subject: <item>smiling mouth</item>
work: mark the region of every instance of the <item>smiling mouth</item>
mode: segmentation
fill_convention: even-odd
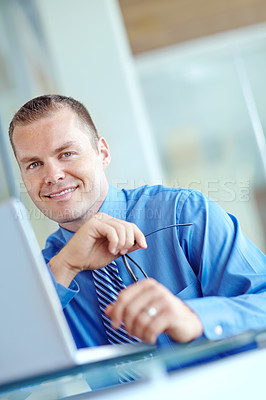
[[[77,188],[78,187],[75,187],[71,188],[65,189],[60,192],[48,195],[45,197],[52,198],[58,197],[62,196],[67,193],[74,192]]]

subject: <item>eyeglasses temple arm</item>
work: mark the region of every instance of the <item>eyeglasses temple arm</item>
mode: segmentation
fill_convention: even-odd
[[[142,273],[146,279],[148,279],[148,275],[146,273],[138,263],[127,254],[126,253],[126,257],[136,265]]]
[[[122,258],[126,268],[127,268],[128,271],[131,276],[132,279],[136,282],[138,282],[138,278],[135,275],[128,262],[125,256],[126,255],[122,255]]]
[[[192,223],[183,223],[181,224],[174,224],[166,226],[150,232],[146,234],[145,233],[145,237],[148,237],[150,235],[160,231],[163,230],[175,227],[191,226],[194,224]]]
[[[148,279],[148,277],[146,273],[138,263],[127,254],[126,255],[122,255],[123,263],[124,261],[125,266],[130,274],[133,280],[137,283],[138,279],[135,275],[128,262],[127,261],[126,257],[137,266],[137,267],[142,273],[145,278]],[[152,234],[160,231],[163,230],[175,227],[190,226],[194,224],[192,223],[183,223],[181,224],[174,224],[163,227],[148,233],[149,234],[145,234],[145,238],[146,237]]]

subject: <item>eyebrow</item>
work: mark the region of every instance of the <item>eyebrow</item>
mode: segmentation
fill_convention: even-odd
[[[76,143],[73,141],[69,141],[67,142],[66,142],[61,146],[52,151],[52,155],[54,155],[63,151],[74,144]],[[39,157],[37,156],[33,156],[29,157],[25,157],[20,160],[20,162],[26,164],[32,162],[33,162],[39,159]]]

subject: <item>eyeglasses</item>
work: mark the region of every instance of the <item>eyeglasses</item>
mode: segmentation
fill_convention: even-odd
[[[122,258],[125,266],[129,274],[134,282],[138,282],[139,279],[137,278],[130,265],[129,264],[128,259],[133,263],[136,265],[136,266],[141,272],[146,279],[148,279],[148,276],[141,266],[127,254],[126,255],[122,255]],[[177,227],[189,226],[194,225],[191,223],[185,223],[181,224],[174,224],[159,228],[159,229],[152,231],[146,234],[145,235],[146,238],[151,235],[158,232],[163,230],[172,228]]]

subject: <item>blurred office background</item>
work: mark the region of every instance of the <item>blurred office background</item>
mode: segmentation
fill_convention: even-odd
[[[158,183],[199,189],[215,200],[227,211],[237,216],[245,233],[265,252],[266,246],[266,166],[265,141],[266,119],[266,0],[145,0],[0,0],[0,113],[7,140],[8,124],[15,111],[30,98],[46,93],[59,93],[72,96],[83,102],[90,111],[100,134],[106,137],[111,149],[112,162],[107,173],[110,183],[120,188]],[[56,225],[47,220],[36,210],[25,192],[12,152],[9,148],[16,173],[20,196],[25,203],[41,246],[49,233],[56,229]],[[2,184],[0,198],[4,197]]]

